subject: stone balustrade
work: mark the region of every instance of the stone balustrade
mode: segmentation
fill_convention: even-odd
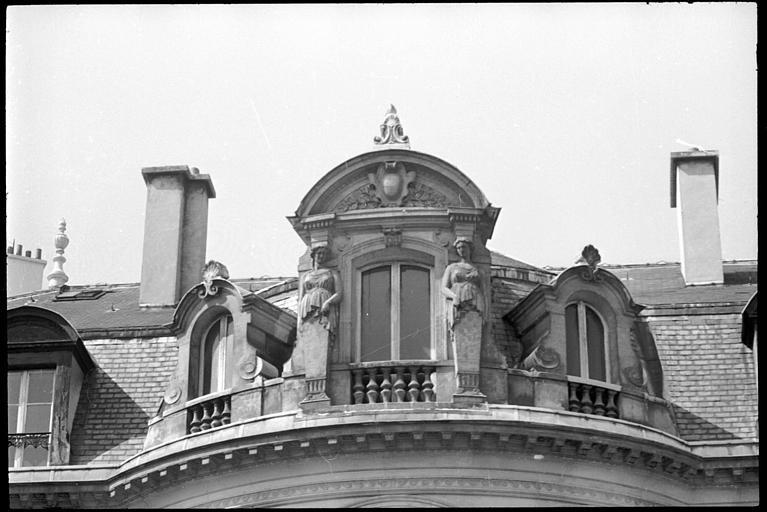
[[[573,412],[618,418],[619,416],[618,400],[619,396],[619,390],[592,382],[585,382],[568,378],[569,411]]]
[[[231,423],[231,396],[227,394],[223,396],[217,396],[204,401],[194,403],[188,407],[187,414],[187,433],[195,433]]]
[[[352,396],[354,404],[401,402],[435,402],[437,398],[434,383],[432,376],[436,368],[432,365],[418,363],[410,364],[394,364],[384,363],[379,365],[367,365],[363,367],[352,369]]]

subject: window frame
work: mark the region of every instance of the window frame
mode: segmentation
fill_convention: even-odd
[[[356,300],[354,306],[354,314],[356,319],[355,332],[355,363],[373,363],[383,361],[393,361],[400,360],[400,308],[402,299],[401,292],[401,277],[403,267],[413,267],[427,272],[429,287],[428,293],[429,321],[429,358],[424,360],[436,360],[436,335],[433,319],[435,306],[433,298],[435,290],[434,275],[434,267],[421,261],[409,259],[399,259],[395,260],[378,260],[355,268],[355,282]],[[362,314],[363,308],[362,277],[365,272],[387,266],[390,270],[390,284],[391,288],[390,303],[390,359],[386,359],[371,361],[362,361]]]
[[[229,353],[233,350],[232,341],[234,337],[234,319],[232,313],[227,311],[215,317],[205,329],[200,340],[198,367],[198,379],[197,398],[221,392],[227,389],[227,383],[228,369],[227,360]],[[218,380],[216,388],[213,387],[213,382],[210,383],[210,391],[205,392],[205,370],[207,355],[207,348],[209,341],[209,335],[214,328],[219,328],[218,338],[220,345],[220,353],[217,359],[218,372],[217,375]],[[211,374],[212,372],[212,362],[211,364]]]
[[[611,358],[609,343],[609,333],[608,324],[605,318],[596,307],[584,300],[576,300],[565,303],[564,312],[571,306],[576,305],[577,318],[578,322],[578,337],[580,372],[579,376],[571,375],[568,367],[568,376],[602,382],[612,383],[610,362]],[[587,309],[594,313],[601,324],[602,330],[602,340],[604,356],[605,381],[594,379],[589,372],[588,349],[588,338],[586,314]],[[568,341],[569,333],[565,329],[565,344],[566,350],[569,346]]]
[[[53,440],[53,420],[56,397],[57,372],[55,367],[46,367],[12,368],[8,368],[7,373],[21,373],[21,380],[19,384],[18,409],[16,421],[16,432],[7,434],[11,435],[22,434],[48,434],[47,442],[45,464],[37,466],[24,466],[24,451],[26,446],[15,447],[13,464],[8,465],[9,468],[36,467],[46,467],[50,465],[50,456]],[[30,372],[37,371],[50,371],[52,376],[51,387],[50,406],[48,412],[48,424],[47,431],[33,432],[24,432],[28,406]]]

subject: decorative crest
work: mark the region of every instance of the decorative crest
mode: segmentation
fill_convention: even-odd
[[[595,280],[596,278],[597,265],[601,262],[601,257],[598,250],[592,245],[590,244],[585,246],[581,254],[581,257],[574,263],[579,264],[585,263],[587,266],[587,272],[583,274],[583,277],[588,280]]]
[[[409,137],[405,135],[396,111],[395,105],[390,105],[383,123],[380,125],[381,135],[374,137],[374,142],[379,145],[390,144],[399,144],[406,145],[409,149]]]
[[[369,172],[368,176],[370,184],[374,186],[374,191],[376,195],[380,200],[379,207],[392,207],[401,206],[405,197],[408,193],[410,185],[415,178],[415,171],[407,171],[403,163],[399,162],[384,162],[379,165],[375,174]]]
[[[54,243],[57,255],[53,258],[54,266],[54,270],[47,276],[49,289],[58,289],[65,285],[68,281],[68,276],[63,270],[63,265],[66,261],[64,255],[64,251],[69,243],[69,239],[66,233],[66,221],[63,217],[59,223],[59,232],[54,238]]]
[[[229,272],[225,265],[215,260],[210,260],[205,266],[202,271],[202,284],[204,288],[198,292],[198,296],[201,298],[211,295],[215,295],[219,292],[218,287],[212,284],[213,279],[219,278],[222,279],[229,279]]]

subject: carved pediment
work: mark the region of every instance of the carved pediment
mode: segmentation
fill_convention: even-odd
[[[384,162],[379,165],[375,173],[368,173],[368,183],[354,190],[337,204],[332,211],[339,212],[366,209],[394,207],[424,207],[441,208],[450,206],[446,196],[433,188],[416,180],[416,171],[408,171],[402,162]]]

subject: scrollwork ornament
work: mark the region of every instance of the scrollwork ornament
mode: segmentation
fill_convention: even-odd
[[[200,298],[204,298],[208,296],[215,296],[219,291],[219,287],[213,284],[213,279],[229,279],[229,272],[225,265],[214,260],[210,260],[205,266],[202,271],[202,276],[203,280],[201,284],[202,288],[198,290],[198,295]]]
[[[539,345],[531,354],[526,357],[523,363],[523,368],[527,370],[533,370],[541,372],[550,372],[560,367],[561,363],[561,359],[558,353],[552,348]]]
[[[398,117],[396,109],[394,105],[390,105],[383,123],[380,127],[381,136],[374,136],[374,142],[379,145],[388,144],[409,144],[409,137],[404,134],[404,130]]]
[[[585,271],[581,273],[581,277],[585,280],[590,281],[597,281],[601,280],[599,275],[597,266],[601,261],[601,257],[598,250],[593,245],[589,244],[582,249],[581,257],[576,262],[576,264],[581,264],[585,263],[586,265]]]
[[[175,403],[180,399],[181,395],[181,389],[177,377],[173,374],[164,394],[163,398],[166,404],[171,405]]]
[[[244,380],[252,380],[260,374],[261,361],[254,352],[243,355],[237,363],[237,369],[239,377]]]

